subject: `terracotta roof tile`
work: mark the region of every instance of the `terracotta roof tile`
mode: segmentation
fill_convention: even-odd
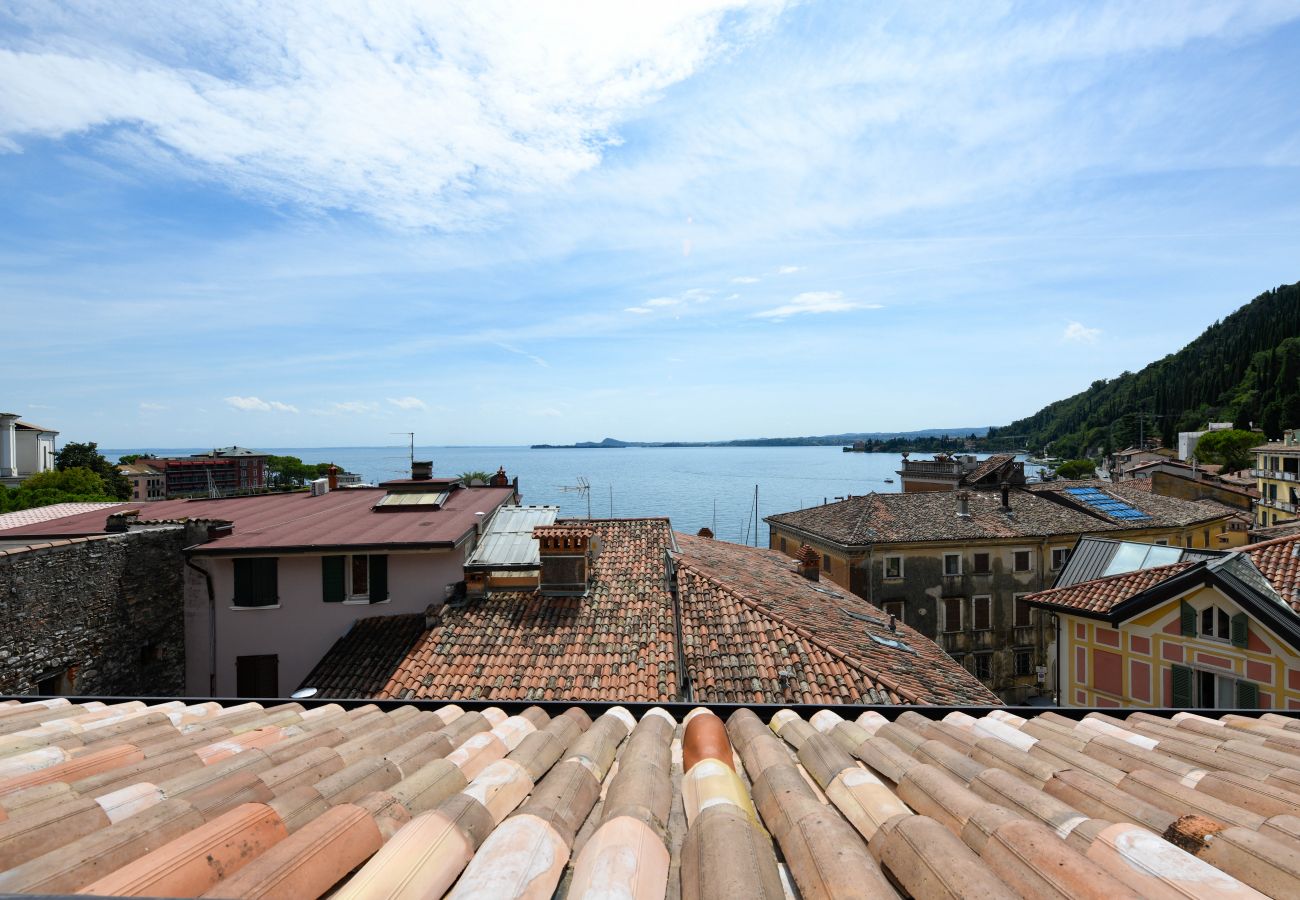
[[[1028,602],[1104,614],[1121,602],[1182,572],[1197,564],[1191,560],[1163,566],[1137,570],[1043,591],[1028,595]]]

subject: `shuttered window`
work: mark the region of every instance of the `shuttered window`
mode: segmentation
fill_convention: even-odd
[[[1195,637],[1197,634],[1197,611],[1192,605],[1185,601],[1180,601],[1180,616],[1181,636]]]
[[[991,615],[991,597],[987,596],[977,596],[973,598],[973,626],[975,630],[988,630],[992,628]]]
[[[1235,693],[1236,707],[1243,709],[1259,709],[1259,696],[1258,685],[1248,681],[1237,681]]]
[[[389,595],[388,582],[388,555],[369,555],[369,598],[371,603],[377,603],[388,599]]]
[[[944,632],[960,632],[962,628],[962,614],[963,598],[957,597],[943,598],[944,610]]]
[[[1230,634],[1231,632],[1231,642],[1235,647],[1245,648],[1248,644],[1248,616],[1244,613],[1239,613],[1231,617]]]
[[[1171,706],[1177,708],[1185,708],[1192,707],[1194,702],[1193,695],[1193,689],[1194,681],[1192,668],[1178,665],[1172,665],[1171,670]]]
[[[1027,599],[1028,594],[1014,594],[1014,625],[1017,627],[1027,627],[1033,625],[1032,611]]]
[[[322,560],[322,601],[327,602],[341,602],[346,599],[345,582],[346,558],[342,556],[324,556]]]
[[[234,592],[233,605],[240,607],[263,607],[278,604],[278,560],[274,558],[247,558],[234,560]]]

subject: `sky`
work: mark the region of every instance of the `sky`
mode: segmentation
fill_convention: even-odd
[[[713,0],[645,3],[161,2],[0,2],[0,407],[104,447],[365,446],[402,443],[409,430],[420,444],[518,444],[588,440],[700,440],[997,425],[1174,351],[1257,294],[1300,277],[1300,1],[844,3]]]

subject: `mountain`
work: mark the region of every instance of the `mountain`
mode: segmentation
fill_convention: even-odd
[[[584,441],[569,445],[535,444],[530,449],[593,449],[639,447],[726,447],[749,446],[838,446],[860,441],[883,442],[943,441],[948,438],[981,438],[991,430],[985,426],[960,428],[936,428],[905,432],[869,432],[797,437],[757,438],[707,442],[662,441],[654,442],[624,441],[608,437],[598,442]]]
[[[1087,390],[1051,404],[1031,416],[989,431],[989,440],[999,439],[1036,449],[1045,447],[1056,457],[1077,457],[1134,444],[1141,434],[1161,434],[1167,447],[1174,444],[1178,431],[1202,430],[1208,421],[1233,421],[1237,427],[1261,427],[1269,437],[1279,437],[1282,428],[1300,425],[1300,286],[1300,282],[1267,291],[1211,327],[1182,349],[1148,365],[1137,373],[1125,372],[1115,378],[1095,381]]]

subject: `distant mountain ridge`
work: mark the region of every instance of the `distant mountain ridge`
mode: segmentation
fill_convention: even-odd
[[[865,432],[815,436],[741,439],[707,442],[660,441],[656,442],[628,441],[607,437],[598,442],[579,442],[567,445],[539,444],[531,445],[531,449],[612,449],[632,447],[728,447],[751,446],[837,446],[850,444],[856,441],[900,441],[950,438],[983,437],[990,431],[988,426],[962,428],[936,428],[905,432]]]
[[[1239,428],[1261,427],[1269,437],[1279,437],[1283,428],[1300,425],[1300,282],[1267,291],[1212,326],[1183,348],[1135,372],[1125,372],[1113,379],[1100,379],[1082,392],[1049,405],[1030,416],[988,431],[988,444],[1008,441],[1063,457],[1077,457],[1134,444],[1141,435],[1162,435],[1166,446],[1173,446],[1178,432],[1200,430],[1210,421],[1232,421]]]

